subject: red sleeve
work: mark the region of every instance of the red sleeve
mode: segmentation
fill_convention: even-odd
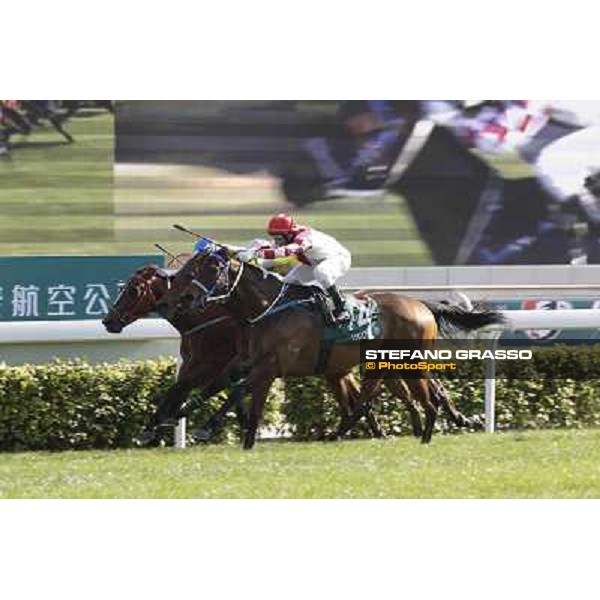
[[[256,254],[262,258],[269,259],[284,257],[293,255],[300,256],[306,251],[312,247],[312,241],[310,231],[303,231],[296,235],[292,243],[281,247],[265,249],[260,249]]]

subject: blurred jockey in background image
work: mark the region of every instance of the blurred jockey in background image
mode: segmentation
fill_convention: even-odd
[[[31,131],[31,126],[24,117],[20,114],[20,101],[12,100],[0,100],[0,154],[8,154],[10,149],[9,143],[11,135],[17,134],[28,135]]]
[[[541,185],[562,210],[577,212],[588,228],[588,261],[600,262],[600,121],[600,101],[534,101],[512,100],[485,100],[481,101],[424,101],[425,112],[438,124],[448,127],[468,146],[488,155],[516,153],[532,167]],[[546,235],[551,229],[549,223],[540,223],[539,235]],[[531,243],[529,239],[524,239],[523,244]],[[514,249],[518,251],[518,239]]]
[[[262,267],[269,269],[289,269],[284,278],[285,282],[305,284],[316,283],[326,291],[332,300],[334,305],[333,316],[340,323],[347,321],[350,316],[346,310],[343,298],[335,284],[337,280],[349,271],[351,264],[351,253],[334,238],[309,226],[298,224],[287,214],[277,214],[269,220],[267,231],[274,240],[274,244],[260,245],[239,252],[237,256],[240,260],[247,261],[260,258]]]
[[[0,100],[0,154],[8,154],[11,148],[10,137],[16,135],[29,135],[35,132],[35,128],[44,128],[47,121],[69,144],[74,142],[73,136],[65,129],[64,124],[82,109],[91,108],[113,111],[112,101],[59,100]],[[36,136],[32,136],[34,143]]]
[[[405,139],[405,128],[413,125],[415,113],[419,111],[418,101],[396,101],[368,100],[366,101],[341,101],[336,118],[338,125],[338,133],[335,137],[325,138],[311,138],[305,142],[305,146],[312,157],[323,182],[326,197],[364,197],[382,195],[391,168]]]

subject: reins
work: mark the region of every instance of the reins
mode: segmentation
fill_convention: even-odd
[[[216,290],[221,273],[218,275],[213,286],[209,288],[200,281],[194,277],[192,280],[192,284],[201,289],[206,295],[205,304],[217,302],[225,303],[229,300],[236,289],[240,281],[244,271],[245,263],[240,260],[240,266],[233,282],[226,292],[217,296],[212,295]],[[279,302],[285,295],[289,287],[287,283],[283,283],[278,293],[271,303],[267,306],[265,310],[255,317],[244,319],[247,324],[253,325],[259,322],[270,314]],[[217,256],[222,265],[227,268],[228,274],[231,264],[230,260],[226,262]],[[194,329],[185,333],[191,333],[200,329]]]
[[[198,332],[213,326],[224,321],[231,319],[231,317],[227,316],[222,316],[210,320],[193,327],[182,334],[185,335],[191,335]]]
[[[278,294],[268,307],[261,313],[257,317],[251,318],[247,318],[246,322],[251,325],[255,324],[267,316],[274,308],[282,297],[283,297],[289,286],[284,283],[281,288]]]

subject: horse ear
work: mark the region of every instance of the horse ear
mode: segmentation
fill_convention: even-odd
[[[222,257],[224,261],[228,261],[230,257],[229,249],[225,246],[219,246],[217,251],[220,257]]]

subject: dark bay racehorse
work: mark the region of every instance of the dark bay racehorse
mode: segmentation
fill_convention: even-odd
[[[182,359],[175,383],[161,399],[144,435],[144,441],[149,442],[154,436],[156,428],[162,425],[173,425],[181,417],[186,415],[192,407],[183,407],[188,395],[196,388],[200,389],[202,399],[207,399],[232,386],[231,371],[237,351],[239,326],[219,307],[215,306],[204,314],[180,313],[168,320],[181,334],[180,354]],[[172,275],[156,265],[148,265],[138,270],[126,283],[116,301],[102,322],[109,333],[120,333],[126,326],[156,310],[159,303],[169,288]],[[234,385],[229,398],[218,413],[209,422],[205,427],[210,433],[231,407],[235,407],[240,427],[244,426],[246,417],[242,402],[244,390],[238,385]]]
[[[322,310],[309,308],[314,293],[310,287],[283,283],[280,278],[263,269],[231,258],[228,248],[210,241],[204,251],[198,253],[183,266],[174,278],[172,285],[164,300],[166,315],[196,307],[204,310],[221,303],[239,323],[245,325],[244,360],[251,368],[250,382],[252,401],[249,422],[243,448],[252,449],[270,386],[277,377],[314,375],[324,327]],[[488,310],[467,310],[454,306],[422,302],[394,293],[374,293],[369,296],[376,302],[382,325],[382,339],[412,340],[415,349],[432,350],[438,335],[438,325],[468,332],[503,320],[499,312]],[[434,387],[427,373],[416,371],[416,378],[385,381],[393,395],[402,399],[403,386],[408,387],[412,396],[425,411],[426,423],[421,438],[424,443],[430,442],[439,407],[444,406],[458,426],[470,425],[471,421],[456,411],[439,381]],[[325,373],[346,373],[361,362],[359,341],[335,343],[324,369]],[[358,403],[351,418],[343,420],[338,433],[343,436],[357,420],[382,380],[364,380]],[[279,310],[286,304],[291,308]]]
[[[206,311],[184,311],[173,314],[168,320],[181,334],[180,352],[182,359],[176,382],[161,400],[144,436],[144,441],[149,442],[154,436],[156,428],[162,425],[173,425],[177,419],[190,413],[192,406],[183,406],[191,390],[200,388],[202,399],[207,399],[232,386],[232,375],[236,370],[236,362],[240,354],[242,332],[241,327],[225,308],[215,304]],[[103,321],[105,328],[112,333],[120,333],[126,326],[156,310],[170,287],[173,276],[156,265],[148,265],[138,270],[126,283],[121,293]],[[350,419],[352,408],[358,401],[359,392],[353,377],[348,373],[334,373],[326,375],[326,379],[336,398],[343,418]],[[238,381],[233,387],[229,399],[210,421],[196,433],[196,437],[204,436],[214,430],[231,407],[235,406],[242,431],[246,416],[242,401],[246,387]],[[380,437],[382,432],[374,416],[370,412],[367,416],[372,435]],[[420,417],[418,422],[413,421],[413,427],[419,432]]]

